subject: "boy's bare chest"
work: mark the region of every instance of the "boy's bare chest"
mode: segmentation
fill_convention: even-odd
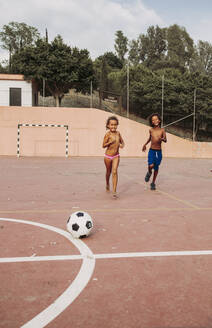
[[[162,135],[162,130],[155,130],[157,131],[153,130],[151,131],[151,135],[153,139],[157,139],[161,137]]]

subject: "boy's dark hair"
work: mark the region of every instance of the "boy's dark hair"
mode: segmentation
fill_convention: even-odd
[[[157,116],[160,122],[159,126],[161,127],[161,118],[159,114],[158,113],[154,113],[152,114],[148,117],[149,123],[150,126],[153,127],[155,126],[152,124],[152,118],[153,116]]]
[[[117,126],[119,123],[118,118],[115,116],[111,116],[107,119],[106,124],[106,129],[108,129],[108,127],[110,120],[115,120],[117,122]]]

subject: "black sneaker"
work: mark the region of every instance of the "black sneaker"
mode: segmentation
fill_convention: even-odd
[[[148,182],[151,176],[151,173],[147,172],[147,173],[145,177],[145,182]]]
[[[156,186],[155,183],[151,182],[153,183],[150,184],[151,190],[156,190]]]

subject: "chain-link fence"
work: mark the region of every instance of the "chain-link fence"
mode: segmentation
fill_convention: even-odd
[[[64,96],[61,102],[61,107],[84,108],[90,108],[90,107],[104,110],[114,114],[120,115],[144,124],[148,125],[148,117],[151,113],[156,112],[160,114],[162,118],[162,125],[166,127],[166,131],[181,137],[192,140],[205,141],[212,141],[212,110],[209,114],[209,118],[207,121],[204,111],[202,110],[198,101],[198,97],[202,96],[198,90],[196,99],[191,91],[189,98],[189,103],[179,105],[177,102],[177,93],[176,96],[176,100],[174,99],[172,103],[175,103],[176,108],[175,112],[166,99],[167,90],[164,90],[161,85],[154,87],[158,89],[155,95],[154,104],[151,108],[144,93],[143,97],[145,101],[142,98],[140,102],[138,102],[133,95],[133,90],[127,94],[127,86],[122,95],[121,104],[110,97],[100,97],[101,93],[95,92],[91,95],[85,95],[75,92],[72,90]],[[39,96],[39,106],[51,107],[55,107],[55,99],[52,97],[45,97]],[[149,102],[153,102],[152,98]],[[186,108],[186,112],[182,111]]]

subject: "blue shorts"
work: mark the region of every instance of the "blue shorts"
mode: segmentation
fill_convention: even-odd
[[[154,170],[156,170],[157,171],[161,162],[162,158],[162,151],[160,150],[154,150],[150,148],[148,154],[148,165],[154,164]]]

